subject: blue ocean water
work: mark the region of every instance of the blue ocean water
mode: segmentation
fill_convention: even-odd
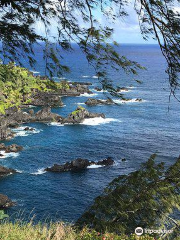
[[[68,125],[62,126],[39,123],[25,124],[36,128],[36,132],[27,134],[20,129],[17,130],[18,136],[12,140],[6,143],[10,144],[15,143],[23,146],[24,150],[18,154],[14,155],[10,155],[4,159],[0,159],[0,164],[9,167],[16,169],[20,172],[0,180],[0,192],[6,194],[13,200],[17,202],[16,206],[8,211],[11,216],[19,211],[19,217],[28,218],[35,214],[35,220],[62,220],[72,222],[76,220],[92,203],[94,198],[100,194],[108,183],[116,177],[122,174],[126,174],[137,169],[141,163],[147,160],[150,155],[156,152],[158,154],[157,161],[163,161],[168,165],[172,164],[179,153],[180,129],[180,124],[179,120],[180,114],[180,103],[173,99],[169,102],[169,89],[167,76],[165,73],[166,63],[157,45],[122,45],[118,50],[129,58],[138,62],[147,68],[147,71],[142,71],[134,78],[143,81],[142,85],[135,82],[132,76],[128,76],[121,72],[110,71],[112,80],[123,87],[134,86],[129,88],[129,92],[123,94],[128,98],[142,98],[144,102],[130,102],[122,105],[86,107],[90,112],[101,112],[105,114],[107,119],[103,122],[98,119],[94,121],[88,121],[81,125]],[[73,52],[64,54],[64,62],[71,67],[71,73],[64,75],[70,81],[90,81],[94,84],[90,87],[94,93],[91,97],[105,98],[103,93],[94,91],[94,86],[100,86],[93,70],[88,64],[83,55],[76,46]],[[115,166],[88,169],[84,171],[73,173],[69,172],[60,174],[54,173],[44,173],[43,169],[56,163],[61,164],[75,159],[79,157],[91,160],[100,160],[109,156],[113,157],[115,161]],[[85,95],[78,97],[63,97],[64,107],[58,108],[54,108],[52,111],[64,116],[75,110],[78,105],[82,105],[91,96]],[[42,57],[42,49],[38,46],[36,50],[37,66],[34,70],[44,75],[44,63]],[[127,158],[126,162],[121,161],[122,158]]]

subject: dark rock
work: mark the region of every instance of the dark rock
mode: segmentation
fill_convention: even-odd
[[[117,92],[120,92],[124,91],[128,92],[130,90],[128,88],[124,87],[118,87],[117,90]]]
[[[134,101],[142,102],[142,99],[141,98],[138,98]]]
[[[31,109],[27,112],[31,115],[34,115],[34,111],[35,110]]]
[[[79,158],[71,162],[73,168],[76,169],[80,169],[87,168],[90,164],[90,163],[87,159],[83,159]]]
[[[5,144],[3,143],[1,143],[0,146],[0,150],[5,150],[6,148]]]
[[[90,85],[90,83],[87,83],[72,82],[68,83],[69,85],[69,87],[67,88],[63,88],[56,91],[56,93],[60,95],[61,96],[80,96],[80,94],[82,94],[87,93],[92,94],[92,91],[89,90],[88,85]]]
[[[67,118],[63,119],[63,122],[61,123],[68,123],[75,124],[83,122],[85,119],[90,118],[100,117],[105,118],[105,115],[102,113],[92,113],[88,112],[85,108],[81,107],[78,107],[75,111],[70,114],[69,115]]]
[[[106,166],[113,165],[114,164],[114,160],[110,157],[108,157],[108,158],[101,161],[99,161],[95,164],[98,165],[102,165]]]
[[[122,158],[121,160],[122,162],[127,161],[126,158]]]
[[[46,168],[45,171],[54,172],[60,172],[75,171],[85,169],[93,164],[97,165],[101,165],[108,166],[114,164],[114,160],[113,162],[112,158],[108,157],[107,159],[100,161],[96,162],[87,160],[88,159],[83,159],[79,158],[73,161],[65,163],[66,164],[61,165],[55,164],[51,167],[50,168]]]
[[[42,121],[40,122],[44,121],[42,122],[58,121],[59,122],[63,120],[63,119],[60,115],[52,113],[51,110],[51,108],[50,107],[46,107],[36,113],[35,115],[35,119],[33,120],[38,121]]]
[[[98,91],[102,91],[103,89],[99,87],[95,87],[95,90]]]
[[[0,208],[2,208],[0,209],[7,208],[14,206],[14,202],[11,201],[6,195],[0,194]]]
[[[88,85],[88,86],[93,84],[89,82],[67,82],[71,85],[76,85],[74,86],[79,85]]]
[[[16,173],[16,170],[8,168],[1,166],[0,167],[0,177],[6,176],[10,174]]]
[[[96,99],[90,98],[84,103],[89,106],[102,105],[110,105],[114,104],[113,100],[109,98],[105,100]]]
[[[30,127],[26,127],[25,129],[24,127],[24,131],[34,131],[35,129]]]
[[[31,99],[31,105],[38,106],[51,106],[49,107],[63,106],[63,103],[60,97],[55,93],[47,92],[49,93],[45,92],[39,92],[32,94]]]
[[[23,147],[16,144],[12,144],[12,145],[7,146],[5,150],[6,153],[15,152],[15,153],[23,150]]]

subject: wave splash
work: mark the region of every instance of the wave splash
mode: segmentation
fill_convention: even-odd
[[[106,165],[99,165],[93,164],[87,167],[89,169],[94,169],[104,167]]]
[[[30,174],[32,175],[41,175],[46,173],[46,171],[44,171],[44,168],[41,168],[37,170],[38,171]]]
[[[86,119],[81,123],[79,124],[86,125],[95,126],[103,124],[107,124],[113,122],[121,122],[120,120],[112,118],[105,118],[105,119],[101,117],[97,117],[93,118]]]
[[[3,156],[0,156],[0,159],[11,158],[17,158],[19,155],[19,153],[11,152],[12,153],[7,153],[4,151],[0,151],[0,154]]]
[[[29,130],[25,131],[24,129],[29,126],[23,126],[19,127],[11,130],[15,133],[15,137],[22,136],[20,137],[28,136],[28,135],[40,133],[42,130],[38,130],[34,128],[32,129],[34,130]]]
[[[114,102],[118,104],[122,104],[135,103],[142,103],[147,101],[142,99],[141,101],[136,100],[138,99],[136,98],[132,98],[134,99],[131,99],[127,101],[128,100],[114,99],[116,100],[113,99]]]
[[[92,97],[98,95],[97,93],[91,93],[93,94],[85,93],[83,94],[82,94],[79,96],[77,97]]]

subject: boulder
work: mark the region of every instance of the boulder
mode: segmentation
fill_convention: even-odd
[[[71,85],[75,85],[76,87],[77,83],[79,85],[86,85],[84,86],[88,85],[89,86],[93,84],[90,82],[67,82]]]
[[[49,107],[44,107],[43,109],[39,111],[35,114],[35,119],[33,120],[38,121],[44,122],[55,121],[61,121],[63,119],[60,115],[52,113],[51,110],[51,108]]]
[[[15,152],[15,153],[23,150],[23,147],[16,144],[12,144],[8,146],[5,148],[5,151],[6,153]]]
[[[96,165],[102,165],[106,166],[113,165],[114,164],[114,160],[110,157],[108,157],[108,158],[97,162]]]
[[[34,111],[35,110],[31,109],[27,112],[31,115],[34,115]]]
[[[16,173],[16,170],[8,168],[1,166],[0,167],[0,177],[2,177],[6,176],[10,174]]]
[[[87,159],[83,159],[79,158],[71,162],[72,166],[72,168],[77,169],[82,169],[87,168],[90,164],[90,163]]]
[[[104,100],[90,98],[84,103],[89,106],[104,105],[110,105],[114,104],[113,100],[109,98]]]
[[[24,127],[24,131],[34,131],[35,129],[30,127],[26,127],[25,129]]]
[[[134,101],[141,102],[142,102],[142,99],[140,98],[138,98]]]
[[[125,87],[118,87],[117,90],[117,92],[125,92],[123,91],[128,92],[129,90],[129,89]]]
[[[5,144],[3,143],[1,143],[0,146],[0,150],[5,150],[6,148]]]
[[[0,194],[0,208],[2,208],[0,209],[7,208],[14,206],[14,202],[11,201],[6,195]]]
[[[95,90],[98,91],[102,91],[103,89],[99,87],[95,87]]]
[[[80,106],[77,109],[70,114],[69,115],[67,118],[63,119],[63,122],[61,123],[69,123],[73,124],[82,123],[85,119],[90,118],[100,117],[105,118],[105,115],[102,113],[91,113],[89,112],[84,108]]]
[[[63,103],[60,97],[60,95],[59,97],[56,93],[46,92],[39,92],[32,94],[31,99],[31,105],[38,106],[51,106],[49,107],[63,106]]]

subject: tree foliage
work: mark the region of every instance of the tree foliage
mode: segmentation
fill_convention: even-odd
[[[155,162],[155,155],[152,155],[148,161],[142,165],[138,171],[133,172],[126,176],[126,175],[121,176],[113,180],[104,191],[102,195],[96,198],[94,204],[90,208],[78,221],[78,225],[87,225],[90,227],[94,228],[98,231],[105,231],[114,232],[120,234],[124,233],[129,234],[133,233],[137,226],[148,229],[171,229],[173,230],[171,234],[167,234],[166,239],[175,239],[179,236],[180,228],[180,220],[175,220],[180,210],[180,158],[177,159],[176,163],[167,170],[166,171],[163,163],[157,164]]]
[[[117,53],[114,47],[108,42],[113,42],[112,35],[114,29],[109,27],[109,22],[113,22],[117,20],[124,20],[128,15],[128,6],[133,4],[139,18],[141,33],[146,40],[151,36],[157,40],[160,46],[161,50],[167,61],[168,66],[167,70],[172,93],[174,93],[179,84],[178,80],[180,68],[179,34],[180,28],[179,19],[179,14],[174,8],[179,6],[179,1],[171,0],[160,0],[156,1],[152,0],[56,0],[31,0],[27,1],[23,0],[0,0],[0,37],[2,44],[2,53],[4,60],[8,58],[12,61],[20,62],[23,56],[32,66],[34,63],[34,58],[33,45],[39,41],[44,42],[44,58],[46,65],[46,70],[52,75],[61,73],[68,70],[68,67],[63,65],[61,50],[72,50],[72,42],[76,42],[85,54],[88,61],[94,68],[104,88],[108,90],[112,93],[116,92],[112,82],[107,77],[107,68],[111,67],[115,70],[122,69],[129,73],[136,74],[141,67],[138,63],[132,61]],[[45,31],[44,35],[36,33],[34,26],[37,21],[43,24]],[[95,16],[98,11],[106,20],[107,24],[103,25],[99,23]],[[57,33],[52,35],[51,30],[51,23],[56,27]],[[114,46],[118,45],[114,42]]]

